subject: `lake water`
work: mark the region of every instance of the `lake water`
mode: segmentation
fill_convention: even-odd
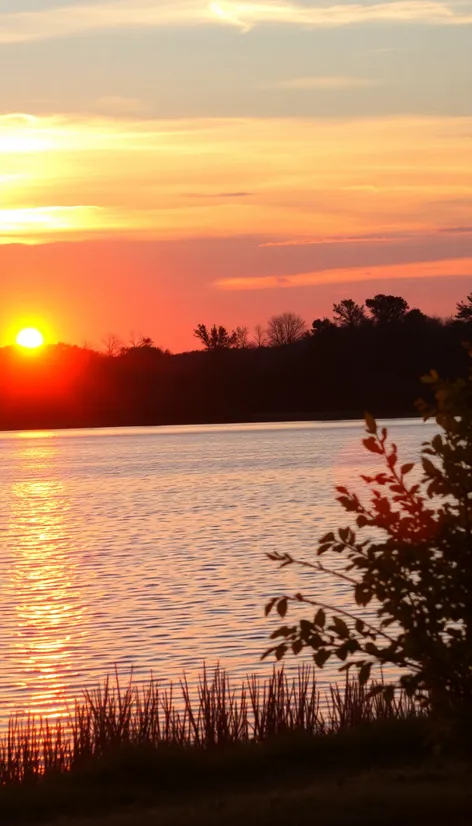
[[[117,667],[123,675],[133,668],[136,678],[179,678],[184,670],[193,681],[205,661],[210,667],[220,661],[236,678],[251,672],[270,673],[273,663],[259,661],[278,619],[264,619],[264,605],[269,597],[287,592],[314,591],[341,605],[347,596],[328,580],[294,568],[280,570],[263,555],[275,549],[309,556],[319,536],[332,528],[350,523],[332,494],[336,483],[360,488],[357,476],[379,463],[361,447],[362,422],[349,423],[305,423],[182,427],[0,434],[0,717],[14,711],[36,710],[53,716],[64,711],[67,700]],[[387,423],[405,461],[418,458],[421,442],[433,428],[415,420]],[[325,671],[322,680],[331,680],[334,672]]]

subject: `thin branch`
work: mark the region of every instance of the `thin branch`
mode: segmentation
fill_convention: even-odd
[[[305,597],[301,593],[295,597],[288,597],[289,600],[295,602],[301,602],[312,605],[313,607],[322,608],[335,614],[340,614],[355,622],[360,618],[341,608],[335,608],[331,605],[316,601],[311,600]],[[377,635],[381,636],[394,645],[398,642],[393,638],[367,621],[362,620],[367,628],[374,632]]]
[[[324,566],[321,562],[313,563],[303,560],[291,558],[291,563],[302,567],[309,568],[313,570],[322,572],[345,581],[352,585],[356,586],[360,583],[347,575]]]

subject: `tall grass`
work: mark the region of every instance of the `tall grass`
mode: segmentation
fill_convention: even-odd
[[[414,702],[401,693],[389,704],[381,694],[372,697],[367,688],[348,680],[343,687],[332,685],[327,696],[318,689],[313,668],[304,666],[290,679],[283,669],[275,670],[267,680],[252,675],[234,688],[225,670],[218,668],[210,675],[205,668],[198,681],[196,691],[191,690],[185,677],[177,684],[162,687],[154,678],[142,687],[131,680],[123,687],[116,673],[114,681],[107,679],[95,689],[86,691],[67,716],[54,723],[41,718],[15,716],[10,719],[6,733],[0,737],[0,787],[34,782],[50,773],[65,774],[85,760],[102,757],[128,746],[201,748],[207,750],[220,746],[245,743],[262,743],[277,735],[298,732],[308,735],[324,735],[386,718],[404,719],[421,714]]]

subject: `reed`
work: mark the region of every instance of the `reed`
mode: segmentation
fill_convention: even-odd
[[[108,678],[95,689],[86,691],[67,716],[52,723],[46,719],[15,716],[10,719],[7,730],[0,738],[0,787],[36,782],[49,774],[65,775],[86,761],[102,758],[126,748],[141,747],[156,749],[175,747],[208,750],[229,745],[262,743],[280,735],[300,734],[314,736],[324,736],[375,721],[418,717],[422,711],[401,692],[390,703],[380,694],[372,697],[367,689],[352,681],[330,688],[327,695],[318,688],[313,668],[303,666],[290,678],[284,669],[274,670],[269,678],[250,676],[234,687],[226,671],[218,668],[210,675],[205,667],[193,691],[185,677],[178,683],[164,686],[152,678],[146,685],[137,685],[131,678],[123,686],[116,672],[114,680]]]

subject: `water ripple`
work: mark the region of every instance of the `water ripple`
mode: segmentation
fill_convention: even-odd
[[[0,715],[3,720],[11,710],[40,712],[53,716],[67,710],[67,700],[117,667],[143,680],[152,671],[158,678],[179,678],[184,670],[194,680],[203,662],[226,665],[234,676],[271,670],[271,664],[259,661],[275,622],[262,617],[266,599],[280,592],[313,589],[313,576],[291,568],[279,571],[263,555],[274,550],[309,554],[319,536],[345,521],[332,495],[335,484],[352,484],[373,459],[360,451],[361,424],[302,424],[75,431],[41,434],[4,434],[0,438],[1,486],[0,513]],[[397,422],[392,428],[405,460],[418,457],[419,446],[429,428],[419,423]],[[345,589],[317,576],[316,589],[331,600],[346,601]],[[322,679],[333,678],[328,670]]]

